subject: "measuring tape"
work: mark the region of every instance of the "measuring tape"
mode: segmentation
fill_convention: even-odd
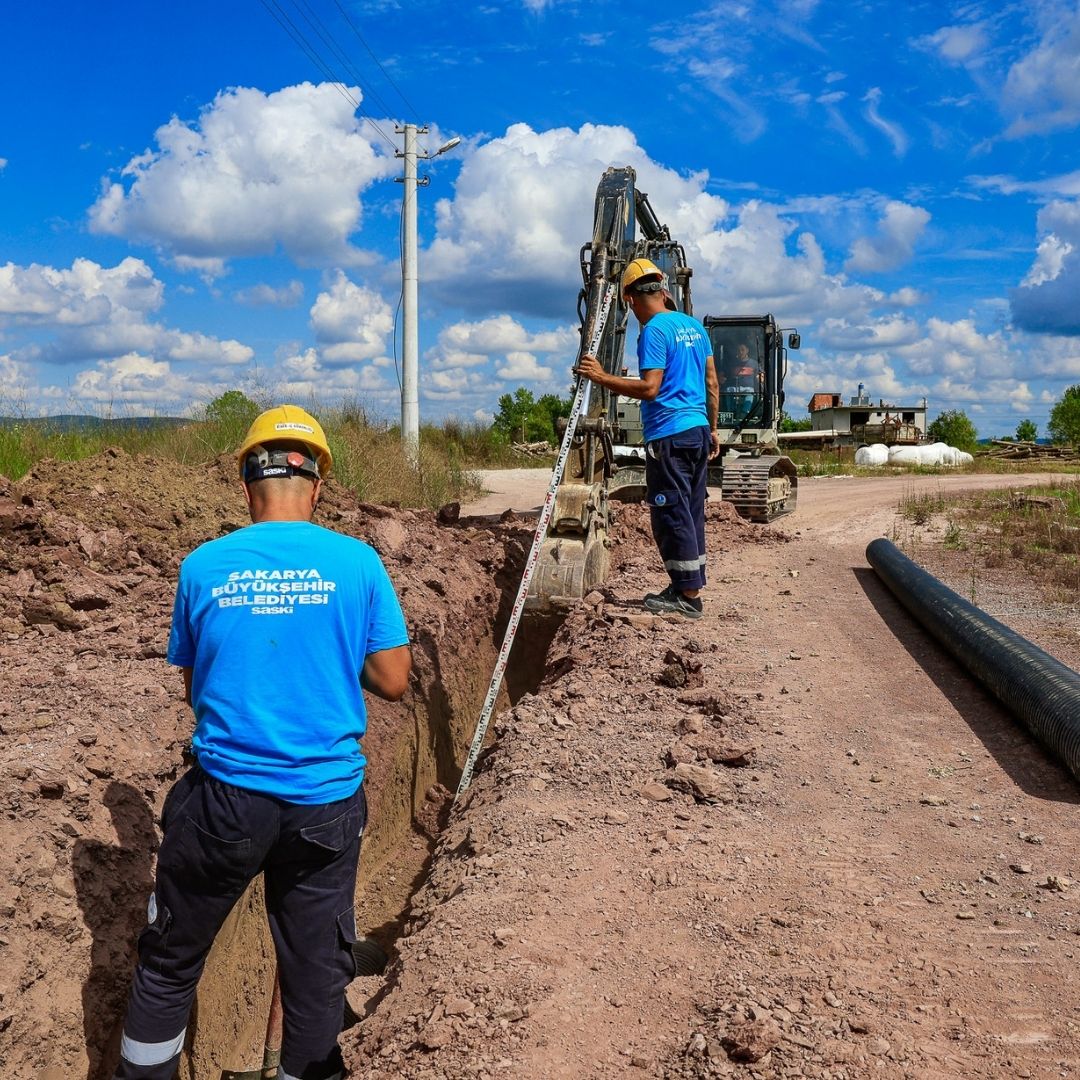
[[[589,379],[579,378],[559,453],[538,522],[524,572],[510,616],[488,691],[455,796],[455,802],[461,797],[470,784],[476,761],[482,746],[506,668],[509,656],[520,621],[533,575],[536,568],[553,511],[556,493],[562,479],[579,418],[588,408],[592,384]],[[615,293],[615,286],[609,283],[604,291],[593,335],[585,352],[596,357]]]

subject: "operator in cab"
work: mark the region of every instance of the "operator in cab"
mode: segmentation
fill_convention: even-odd
[[[743,421],[754,407],[756,399],[764,390],[764,374],[756,360],[751,354],[749,345],[745,342],[740,342],[736,347],[735,357],[726,374],[724,390],[725,402],[725,411],[729,411],[736,422]]]
[[[644,607],[656,613],[671,613],[698,620],[704,611],[700,593],[706,582],[706,562],[704,517],[708,461],[720,453],[718,422],[719,387],[708,333],[699,321],[676,310],[664,273],[651,261],[640,257],[628,264],[621,281],[623,297],[640,324],[637,351],[640,377],[635,379],[609,374],[594,356],[583,355],[574,372],[617,395],[640,400],[646,450],[646,487],[653,535],[671,583],[662,592],[645,594]]]

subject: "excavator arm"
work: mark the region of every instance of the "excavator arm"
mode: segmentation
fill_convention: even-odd
[[[643,475],[637,469],[623,470],[614,461],[613,438],[619,436],[618,397],[596,385],[591,396],[588,412],[578,420],[574,448],[556,493],[552,517],[529,593],[530,606],[564,606],[578,601],[605,579],[610,561],[608,534],[610,497],[640,498]],[[582,329],[578,360],[603,326],[595,356],[609,374],[622,374],[628,313],[619,288],[624,268],[636,257],[650,258],[666,275],[678,309],[690,313],[690,274],[682,246],[672,241],[667,227],[660,224],[645,193],[636,190],[636,172],[629,167],[607,169],[596,192],[592,239],[582,247],[580,259],[583,283],[577,306]],[[609,301],[612,287],[616,300]]]

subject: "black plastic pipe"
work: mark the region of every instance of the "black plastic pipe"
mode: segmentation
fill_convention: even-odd
[[[958,595],[905,556],[888,540],[876,539],[866,549],[866,559],[900,602],[954,657],[1028,727],[1032,734],[1080,780],[1080,674]]]

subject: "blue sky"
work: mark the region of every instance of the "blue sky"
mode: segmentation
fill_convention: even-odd
[[[0,90],[0,412],[185,413],[231,387],[309,403],[357,399],[378,415],[397,415],[400,172],[395,125],[429,124],[428,149],[460,135],[459,148],[421,166],[431,183],[420,191],[420,378],[422,419],[490,417],[499,395],[520,386],[565,393],[575,351],[579,247],[589,238],[595,186],[607,165],[633,165],[659,216],[688,249],[698,315],[770,312],[802,333],[803,349],[791,358],[787,403],[797,416],[815,391],[852,394],[862,381],[873,398],[967,411],[984,436],[1010,433],[1024,417],[1044,428],[1049,408],[1080,375],[1080,10],[1075,2],[908,4],[804,0],[637,6],[599,0],[510,0],[473,6],[379,0],[246,0],[165,5],[61,2],[47,8],[13,7],[5,14]],[[284,32],[285,17],[305,35],[330,76]]]

